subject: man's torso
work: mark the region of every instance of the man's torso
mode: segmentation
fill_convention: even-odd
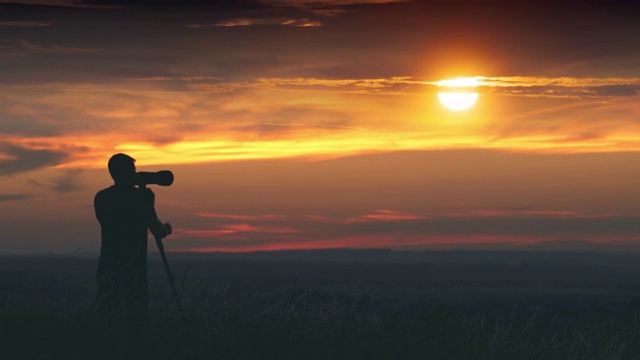
[[[138,265],[146,267],[147,237],[148,223],[147,225],[148,214],[153,205],[148,202],[143,191],[133,187],[122,187],[113,186],[97,192],[94,203],[96,215],[101,226],[101,265]]]

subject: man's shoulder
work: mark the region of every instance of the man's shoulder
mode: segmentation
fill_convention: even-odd
[[[94,206],[101,203],[104,203],[106,199],[112,198],[112,195],[109,194],[113,191],[110,186],[97,192],[94,197]]]
[[[112,185],[112,186],[106,188],[98,191],[95,196],[95,200],[102,199],[129,198],[141,198],[146,195],[147,196],[153,196],[152,190],[148,189],[141,190],[136,187],[130,187],[124,188]]]
[[[107,195],[110,193],[112,193],[115,191],[115,187],[113,186],[109,186],[111,187],[108,187],[98,191],[96,194],[96,197],[99,197]]]

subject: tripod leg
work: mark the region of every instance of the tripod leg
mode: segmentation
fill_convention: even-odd
[[[164,264],[165,268],[172,290],[172,296],[175,297],[181,316],[183,322],[186,323],[186,321],[179,297],[175,285],[175,278],[171,272],[169,266],[164,249],[161,238],[157,236],[155,239]]]

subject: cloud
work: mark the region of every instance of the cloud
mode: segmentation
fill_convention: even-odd
[[[413,220],[417,220],[422,218],[421,216],[413,214],[405,213],[400,212],[391,210],[379,210],[371,214],[367,214],[355,218],[351,218],[346,220],[347,223],[356,222],[361,222],[384,221],[394,221]]]
[[[15,201],[28,199],[32,196],[31,195],[25,194],[0,194],[0,202],[11,201]]]
[[[237,18],[226,20],[211,24],[187,24],[186,27],[190,29],[196,29],[216,27],[234,27],[276,25],[298,27],[318,27],[323,25],[319,21],[303,18],[299,19],[283,18]]]
[[[5,143],[0,143],[0,175],[10,175],[53,166],[63,163],[68,158],[68,154],[62,151],[21,147],[23,146]]]
[[[387,89],[399,84],[406,85],[417,85],[430,84],[411,79],[408,77],[394,77],[390,78],[360,79],[331,79],[309,78],[261,78],[256,81],[260,86],[275,87],[306,88],[315,89],[331,89],[351,91],[352,90],[368,90]]]
[[[14,113],[8,106],[3,113],[0,109],[2,120],[0,123],[0,133],[4,135],[31,136],[51,136],[59,133],[59,129],[54,124],[32,116],[27,114]],[[1,99],[0,103],[4,103]]]
[[[257,9],[280,8],[284,8],[288,7],[310,9],[349,5],[378,4],[382,4],[396,2],[405,2],[408,0],[219,0],[215,1],[205,0],[82,0],[73,3],[77,6],[82,5],[126,6],[136,7],[195,8],[208,8],[227,11],[234,10]],[[58,0],[66,4],[69,0]]]
[[[623,97],[638,96],[640,92],[640,78],[579,78],[561,77],[557,78],[539,77],[488,77],[476,76],[477,86],[464,88],[465,91],[493,94],[502,94],[516,96],[533,96],[557,98],[562,97],[575,98],[610,97],[619,96]],[[338,91],[377,94],[415,94],[434,93],[454,89],[444,85],[443,80],[434,81],[411,77],[391,77],[389,78],[354,79],[291,78],[262,78],[257,80],[255,86],[262,86],[288,89]]]
[[[338,224],[378,223],[393,222],[403,223],[404,222],[448,221],[481,220],[485,219],[490,221],[496,219],[578,219],[582,220],[591,219],[610,219],[623,216],[622,214],[612,213],[586,213],[575,211],[541,210],[536,210],[531,207],[525,206],[519,207],[512,207],[501,210],[480,210],[460,212],[443,212],[423,214],[412,213],[389,210],[377,210],[373,212],[343,219],[318,218],[318,221],[331,222]]]
[[[312,9],[317,8],[322,8],[353,5],[362,5],[369,4],[367,5],[383,4],[403,2],[410,2],[410,0],[263,0],[263,3],[276,5],[280,6],[284,5],[296,7],[307,7]]]
[[[71,47],[54,44],[37,44],[28,40],[20,39],[0,39],[0,56],[24,56],[40,54],[71,54],[94,53],[101,51],[100,49],[94,48],[85,48]]]
[[[187,81],[191,82],[192,81],[207,81],[224,80],[220,77],[200,76],[190,76],[180,77],[158,76],[154,77],[147,77],[133,78],[130,80],[137,81],[152,81],[150,82],[159,81],[170,81],[174,80]]]
[[[315,159],[383,151],[484,148],[539,152],[577,152],[630,150],[640,148],[636,135],[640,132],[637,120],[640,109],[634,96],[628,96],[629,90],[618,92],[626,96],[610,96],[614,87],[636,86],[637,80],[617,78],[598,79],[552,78],[496,78],[476,88],[485,93],[486,102],[479,101],[478,106],[486,106],[481,113],[470,111],[474,125],[450,131],[452,122],[445,122],[448,116],[430,95],[438,91],[437,79],[425,80],[408,77],[360,79],[284,78],[261,78],[239,82],[206,76],[174,77],[158,75],[132,78],[108,83],[21,85],[0,85],[0,132],[5,140],[52,149],[64,149],[69,144],[84,145],[90,154],[74,154],[73,160],[86,159],[69,165],[75,167],[94,166],[86,163],[117,150],[136,152],[149,163],[194,163],[232,160],[294,157]],[[544,84],[564,87],[573,92],[585,85],[607,87],[607,96],[588,96],[581,100],[561,99],[548,102]],[[512,95],[512,90],[525,85],[540,97]],[[510,96],[508,102],[498,96]]]
[[[330,17],[341,15],[347,12],[343,9],[333,8],[325,8],[323,9],[311,9],[312,13],[316,15]]]
[[[11,27],[46,27],[51,25],[51,23],[47,22],[24,21],[0,21],[0,26]]]
[[[612,88],[634,86],[640,80],[616,78],[599,79],[551,78],[494,78],[485,85],[478,86],[490,102],[497,95],[516,97],[479,115],[474,127],[461,128],[455,133],[439,125],[438,118],[449,116],[438,112],[439,104],[433,103],[431,113],[416,109],[427,109],[422,103],[432,101],[428,94],[438,92],[437,79],[425,80],[407,77],[360,79],[283,78],[262,78],[242,82],[202,76],[185,77],[149,76],[132,78],[107,84],[80,84],[0,85],[0,131],[5,139],[34,148],[63,149],[70,144],[82,145],[90,154],[76,154],[67,160],[98,158],[115,150],[134,151],[150,163],[190,163],[242,159],[298,157],[323,158],[370,152],[484,147],[539,152],[571,152],[629,150],[640,146],[635,136],[640,130],[636,120],[640,111],[635,96],[628,96],[629,90],[618,92],[626,96],[611,96]],[[546,103],[544,85],[565,87],[573,92],[586,85],[606,88],[607,96],[589,96],[580,101],[565,99]],[[541,98],[513,95],[509,91],[526,85]],[[67,165],[77,167],[92,166],[84,161]]]
[[[312,135],[317,135],[317,130],[328,131],[360,130],[363,128],[331,124],[311,124],[279,123],[258,123],[256,124],[250,124],[232,128],[235,130],[243,132],[249,132],[267,136],[270,134],[275,134],[282,137],[285,133],[295,132],[299,135],[301,131],[310,130]]]
[[[59,194],[63,194],[77,191],[83,188],[82,187],[79,182],[78,177],[82,173],[82,169],[69,169],[61,176],[53,180],[51,185],[51,190]]]
[[[207,212],[202,212],[194,214],[199,217],[214,219],[241,220],[239,221],[256,220],[268,220],[285,219],[284,215],[274,214],[251,215],[233,214],[227,214]]]
[[[405,94],[409,95],[441,92],[451,88],[445,85],[446,79],[430,80],[413,77],[396,76],[385,78],[325,78],[305,77],[283,78],[258,78],[252,81],[236,82],[217,77],[158,77],[131,79],[133,81],[152,81],[165,84],[177,90],[206,91],[216,93],[230,92],[246,89],[275,88],[292,90],[325,91],[378,94],[382,95],[395,94]],[[491,77],[475,76],[477,86],[463,88],[463,90],[489,94],[502,94],[516,96],[565,97],[631,97],[640,95],[640,78],[620,78],[524,77],[520,76],[504,77]]]
[[[637,96],[640,92],[640,78],[584,78],[562,77],[555,78],[543,77],[481,77],[477,77],[479,84],[479,90],[484,90],[491,93],[532,96],[559,97],[601,97],[624,96]]]
[[[159,78],[153,79],[196,91],[229,92],[241,89],[260,88],[274,88],[315,91],[319,90],[328,91],[377,94],[383,95],[390,94],[413,94],[436,93],[450,88],[443,84],[443,80],[429,80],[413,77],[368,78],[355,79],[351,78],[341,79],[316,78],[312,77],[280,78],[259,78],[250,82],[230,82],[220,78],[184,78]],[[465,91],[472,91],[481,93],[549,97],[608,97],[619,96],[623,97],[636,96],[640,93],[640,78],[582,78],[560,77],[556,78],[542,77],[488,77],[476,76],[477,86],[465,88]]]
[[[219,0],[215,1],[205,0],[82,0],[75,3],[79,5],[96,5],[113,6],[169,8],[209,8],[221,10],[238,10],[250,8],[257,9],[264,8],[262,1],[256,0]]]
[[[303,232],[297,229],[286,227],[264,226],[256,226],[243,223],[238,224],[229,224],[221,225],[214,229],[186,229],[178,228],[174,229],[174,236],[185,236],[199,238],[224,237],[229,237],[234,240],[245,240],[249,237],[255,236],[274,235],[282,236],[287,235],[298,234]],[[237,235],[241,235],[241,237],[235,236]]]
[[[42,181],[33,179],[29,181],[36,186],[44,187],[50,190],[55,193],[60,194],[65,194],[74,192],[82,189],[82,185],[79,182],[79,177],[83,171],[82,169],[65,169],[62,174],[56,177],[49,181]]]
[[[518,206],[501,210],[481,210],[460,212],[426,213],[414,213],[392,210],[378,210],[357,216],[333,217],[306,215],[252,215],[205,213],[197,214],[201,219],[212,219],[214,223],[203,222],[200,227],[179,229],[175,233],[176,239],[186,247],[224,251],[242,251],[276,249],[303,249],[332,247],[351,248],[389,247],[394,248],[414,248],[424,246],[458,246],[462,244],[475,244],[480,247],[489,244],[502,244],[506,246],[531,246],[545,242],[576,240],[601,242],[607,239],[619,243],[640,236],[639,217],[616,213],[588,213],[564,210],[536,210],[531,207]],[[220,220],[226,223],[215,223]]]
[[[511,236],[538,237],[542,238],[567,236],[588,238],[596,236],[640,236],[640,226],[638,226],[638,217],[621,214],[576,214],[569,212],[516,213],[512,214],[500,212],[472,213],[466,214],[446,214],[414,219],[386,219],[380,218],[374,221],[370,218],[365,221],[348,223],[345,229],[348,233],[359,234],[390,234],[415,236],[419,235],[432,237],[443,236],[468,236],[507,237]]]
[[[554,78],[546,77],[530,77],[520,76],[498,77],[491,77],[475,76],[480,85],[492,87],[544,87],[549,86],[572,87],[594,87],[603,86],[626,85],[640,85],[640,78],[589,78],[559,77]]]

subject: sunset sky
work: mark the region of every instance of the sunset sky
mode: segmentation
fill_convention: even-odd
[[[0,3],[0,224],[0,254],[98,252],[100,230],[93,211],[93,194],[112,183],[105,165],[112,154],[124,152],[137,159],[138,171],[173,170],[176,179],[173,187],[154,187],[158,216],[174,225],[175,233],[164,241],[168,251],[241,251],[330,248],[389,248],[408,251],[435,248],[640,248],[640,6],[624,1],[445,1],[303,0],[223,1],[158,1],[54,0]],[[438,102],[438,92],[460,91],[478,93],[478,101],[466,111],[451,111]],[[450,87],[445,80],[472,78],[476,86]]]

